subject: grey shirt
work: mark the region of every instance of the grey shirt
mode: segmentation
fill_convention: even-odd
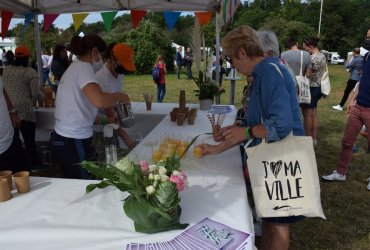
[[[361,71],[363,64],[363,57],[361,56],[355,56],[346,64],[345,68],[348,69],[349,69],[350,75],[349,79],[357,81],[359,81],[361,77]]]
[[[281,59],[283,59],[291,68],[296,76],[299,76],[301,65],[301,51],[303,50],[290,50],[283,52],[281,55]],[[302,70],[302,74],[305,75],[307,68],[311,68],[312,67],[310,61],[310,55],[307,51],[303,51]]]

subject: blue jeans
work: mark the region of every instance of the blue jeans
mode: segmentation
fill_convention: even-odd
[[[44,85],[46,80],[47,81],[49,86],[52,87],[52,84],[49,78],[50,69],[46,68],[43,68],[42,72],[43,74],[43,83]]]
[[[165,83],[157,83],[157,101],[158,103],[162,103],[163,100],[166,92],[166,88]]]
[[[94,147],[92,143],[92,138],[80,139],[68,138],[60,135],[55,132],[52,132],[51,137],[51,149],[53,160],[59,162],[62,169],[63,175],[64,178],[81,179],[89,179],[89,176],[87,170],[83,168],[80,163],[84,160],[93,160],[95,155],[95,151]]]
[[[191,66],[192,68],[192,63],[189,63],[185,66],[187,67],[187,71],[188,79],[192,79],[192,73]]]

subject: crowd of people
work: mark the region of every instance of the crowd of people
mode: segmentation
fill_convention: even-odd
[[[241,74],[247,77],[248,83],[243,92],[243,108],[238,113],[238,123],[223,128],[214,138],[219,144],[202,144],[203,156],[217,154],[237,145],[243,144],[248,139],[254,139],[249,148],[258,145],[263,139],[270,143],[281,140],[291,133],[296,136],[311,135],[313,144],[317,145],[318,126],[317,105],[322,96],[321,89],[321,80],[326,68],[326,58],[318,47],[319,39],[315,37],[305,37],[302,41],[302,50],[294,38],[287,39],[285,45],[286,51],[280,55],[278,39],[272,31],[264,30],[258,32],[248,26],[239,26],[222,38],[222,58],[228,58],[229,64]],[[128,45],[120,43],[107,44],[98,35],[90,34],[83,37],[73,36],[68,49],[64,44],[55,46],[52,56],[43,55],[43,82],[48,84],[56,94],[55,129],[51,135],[51,149],[54,160],[60,163],[64,178],[88,179],[90,175],[78,164],[85,160],[92,160],[96,154],[91,140],[95,130],[109,123],[117,123],[114,107],[117,102],[130,103],[129,96],[123,92],[122,83],[124,74],[135,71],[134,52]],[[29,170],[40,164],[35,143],[35,114],[33,110],[33,101],[42,95],[37,72],[29,67],[30,52],[26,47],[20,46],[15,49],[14,59],[8,58],[7,63],[12,62],[4,70],[0,87],[0,170],[8,169],[10,165],[13,171]],[[356,48],[346,67],[351,73],[341,101],[334,109],[342,110],[354,86],[359,84],[350,100],[347,111],[348,119],[344,134],[338,167],[331,174],[321,177],[328,181],[345,181],[348,165],[351,159],[353,146],[362,127],[370,128],[370,52],[361,57],[360,49]],[[288,249],[290,238],[290,224],[303,220],[303,215],[289,217],[263,218],[260,249]],[[157,101],[162,102],[166,92],[166,81],[167,67],[163,56],[159,55],[154,66],[160,68],[160,76],[157,85]],[[180,46],[176,54],[177,78],[180,79],[181,68],[186,66],[188,79],[192,78],[191,68],[194,57],[189,47],[183,57]],[[309,83],[311,99],[310,103],[299,103],[297,97],[297,85],[296,76],[302,73],[309,79]],[[136,145],[123,129],[119,126],[117,133],[130,149]],[[364,50],[370,50],[370,28],[363,46]],[[247,183],[249,176],[246,161],[244,160],[244,171]],[[49,78],[50,70],[55,78],[52,82]],[[67,49],[75,56],[76,60],[67,54]],[[24,141],[25,149],[20,139],[20,132]],[[368,152],[370,152],[370,139],[368,138]]]

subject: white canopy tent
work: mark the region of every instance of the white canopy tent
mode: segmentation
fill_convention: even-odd
[[[221,0],[0,0],[0,10],[3,10],[15,13],[16,18],[25,15],[23,14],[35,13],[35,27],[36,47],[39,77],[41,84],[42,79],[41,50],[41,46],[39,30],[38,15],[47,13],[52,14],[88,12],[95,12],[119,10],[139,10],[162,11],[213,11],[217,14],[217,9],[219,8]],[[220,66],[218,65],[220,53],[219,52],[220,43],[218,22],[216,20],[216,56],[217,70]],[[219,74],[216,74],[216,81],[219,82]]]

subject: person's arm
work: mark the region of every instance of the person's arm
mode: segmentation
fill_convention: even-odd
[[[166,75],[167,73],[166,64],[164,62],[163,64],[163,71]]]
[[[359,91],[359,88],[360,82],[358,82],[355,87],[354,93],[353,94],[350,99],[347,111],[346,110],[346,114],[349,114],[351,108],[355,105],[356,99],[358,95]]]
[[[16,128],[20,126],[21,122],[20,118],[19,118],[17,113],[13,106],[12,102],[5,89],[3,87],[3,92],[6,102],[9,113],[9,114],[13,127]]]
[[[30,89],[32,98],[35,99],[39,97],[42,87],[39,86],[39,79],[38,75],[36,71],[32,69],[30,69],[31,73],[30,80]]]
[[[92,104],[94,106],[98,108],[107,108],[115,106],[116,102],[128,103],[130,102],[129,98],[127,94],[117,92],[115,93],[103,93],[100,87],[97,83],[92,82],[85,85],[82,89],[82,91]]]

